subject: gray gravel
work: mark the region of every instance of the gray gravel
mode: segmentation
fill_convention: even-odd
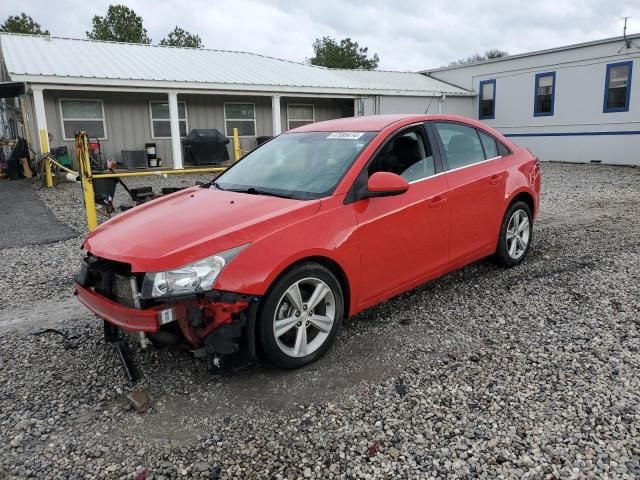
[[[25,246],[0,249],[0,311],[12,308],[18,308],[26,302],[47,299],[53,299],[71,294],[71,279],[77,269],[82,253],[80,249],[82,239],[87,233],[82,191],[79,183],[63,182],[53,188],[39,189],[34,179],[31,186],[59,220],[81,234],[66,241],[37,246]],[[156,177],[146,177],[125,179],[127,185],[131,188],[142,186],[152,186],[157,193],[163,187],[184,187],[194,185],[196,181],[209,181],[210,175],[171,175],[166,178]],[[121,186],[117,186],[114,205],[131,205],[131,200]],[[98,218],[100,222],[107,219],[103,217]]]
[[[369,310],[345,325],[334,348],[319,362],[299,371],[283,372],[264,365],[247,366],[220,376],[209,375],[206,364],[178,350],[133,350],[144,378],[135,386],[151,396],[151,409],[145,414],[134,413],[125,397],[134,387],[126,383],[112,348],[102,342],[98,322],[79,308],[71,311],[66,275],[75,268],[37,259],[55,248],[59,257],[72,261],[76,245],[69,242],[18,251],[22,264],[5,265],[15,249],[0,252],[0,291],[18,296],[0,315],[0,478],[137,478],[210,478],[630,478],[640,477],[640,227],[636,219],[640,201],[640,169],[544,163],[544,208],[529,257],[518,269],[502,270],[484,260]],[[57,326],[66,336],[51,332],[33,336],[34,323],[8,323],[14,306],[30,301],[31,316]],[[11,275],[24,271],[23,278],[34,275],[33,288],[19,289]],[[81,212],[60,211],[54,204],[53,211],[77,228]],[[64,205],[72,190],[65,187],[54,202]],[[61,299],[56,309],[45,297]]]

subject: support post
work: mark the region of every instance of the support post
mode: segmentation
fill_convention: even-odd
[[[182,149],[181,145],[179,123],[179,113],[178,108],[177,93],[173,92],[169,92],[168,95],[169,110],[171,139],[173,162],[173,169],[182,169],[183,167]]]
[[[94,230],[98,227],[94,191],[92,181],[92,176],[88,148],[88,139],[85,131],[77,132],[75,138],[76,154],[78,161],[80,170],[80,174],[84,198],[87,222],[87,227],[90,232]]]
[[[53,180],[51,168],[51,163],[49,158],[45,157],[44,159],[45,165],[44,164],[45,170],[45,182],[47,187],[53,187]]]
[[[237,128],[233,128],[233,142],[234,156],[234,160],[237,161],[241,158],[242,154],[241,146],[240,143],[238,130]]]
[[[43,89],[38,87],[33,87],[32,89],[35,111],[36,128],[37,128],[41,154],[49,152],[48,132],[43,94]]]
[[[272,114],[273,132],[273,136],[276,136],[282,133],[281,116],[281,103],[279,94],[272,96]]]

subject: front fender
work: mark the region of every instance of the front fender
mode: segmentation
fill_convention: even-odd
[[[342,205],[341,197],[326,200],[317,214],[290,225],[254,242],[236,256],[223,270],[214,285],[213,289],[255,295],[264,295],[275,279],[291,265],[310,257],[321,257],[329,259],[338,265],[345,274],[350,285],[354,284],[359,272],[360,254],[355,234],[356,228],[355,211],[347,206]]]

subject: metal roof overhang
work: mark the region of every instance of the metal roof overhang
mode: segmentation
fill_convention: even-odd
[[[25,93],[25,86],[23,82],[0,82],[0,98],[10,98],[17,97]]]
[[[473,92],[463,93],[442,91],[390,90],[384,89],[316,87],[284,85],[226,84],[195,82],[156,81],[127,79],[111,79],[80,77],[67,77],[36,75],[12,74],[12,79],[19,80],[48,89],[77,89],[98,91],[102,90],[167,92],[174,91],[181,93],[232,94],[242,93],[256,95],[288,95],[292,96],[305,95],[353,98],[365,96],[384,95],[430,97],[443,95],[452,96],[475,96]]]

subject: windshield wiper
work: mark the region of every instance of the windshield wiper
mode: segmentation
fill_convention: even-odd
[[[258,195],[272,196],[282,198],[292,199],[293,197],[289,195],[281,194],[270,191],[259,189],[254,188],[256,187],[248,187],[250,188],[236,189],[225,189],[228,191],[240,193],[245,193],[249,194]]]
[[[220,184],[214,181],[210,183],[216,188],[220,190],[225,191],[226,189],[220,186]]]

